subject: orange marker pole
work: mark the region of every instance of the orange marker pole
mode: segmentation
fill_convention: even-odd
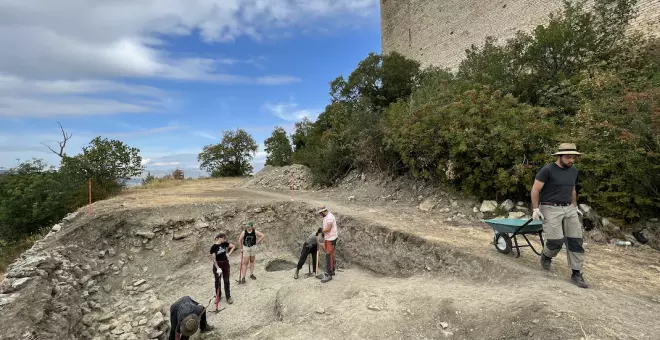
[[[91,217],[92,213],[92,187],[91,178],[88,182],[89,186],[89,214]]]

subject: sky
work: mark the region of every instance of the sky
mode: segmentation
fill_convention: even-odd
[[[132,147],[137,147],[148,171],[159,173],[177,168],[190,169],[186,176],[194,176],[198,167],[197,155],[205,145],[220,143],[223,130],[245,129],[260,146],[252,162],[256,172],[262,168],[266,157],[262,144],[277,125],[291,133],[295,122],[305,117],[314,120],[329,102],[329,81],[340,75],[347,76],[369,52],[381,53],[378,0],[105,0],[5,0],[0,2],[0,151],[0,168],[9,168],[32,158],[42,159],[53,165],[59,164],[59,157],[49,151],[45,145],[57,150],[62,137],[58,121],[71,136],[64,151],[70,155],[76,154],[96,136],[120,140]]]

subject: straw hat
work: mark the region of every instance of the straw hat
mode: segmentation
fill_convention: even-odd
[[[199,322],[200,322],[199,318],[196,314],[193,314],[186,316],[181,323],[180,328],[180,332],[182,336],[186,336],[189,337],[196,333],[199,327]]]
[[[316,213],[320,213],[328,210],[327,207],[328,206],[323,206],[319,207],[319,208]]]
[[[553,156],[566,155],[580,155],[582,154],[577,151],[576,145],[573,143],[561,143],[558,148],[556,152],[552,154]]]

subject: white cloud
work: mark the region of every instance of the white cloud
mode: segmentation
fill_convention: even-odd
[[[193,134],[194,134],[201,137],[213,140],[220,140],[220,138],[211,134],[201,131],[194,131]]]
[[[168,94],[158,88],[122,83],[122,78],[171,79],[177,80],[266,85],[287,84],[301,80],[292,75],[270,74],[251,76],[236,74],[229,68],[239,64],[247,64],[262,68],[263,58],[240,58],[209,56],[193,56],[180,54],[162,37],[196,35],[204,42],[211,43],[231,41],[242,36],[261,40],[311,26],[324,26],[320,20],[328,17],[329,26],[378,12],[377,0],[164,0],[157,1],[47,0],[14,1],[0,1],[0,46],[5,46],[0,51],[0,116],[23,117],[98,115],[160,111],[171,101]],[[107,99],[110,94],[129,95],[119,101]],[[135,97],[147,97],[146,102]]]
[[[298,121],[304,118],[308,118],[311,120],[315,120],[316,118],[322,110],[314,109],[301,109],[297,103],[291,101],[288,103],[274,103],[266,102],[263,107],[274,115],[283,120],[292,121]]]
[[[213,72],[218,64],[227,64],[226,59],[217,60],[201,58],[179,58],[166,50],[169,46],[158,37],[199,34],[202,40],[209,43],[231,41],[240,36],[260,38],[280,28],[309,24],[318,25],[318,19],[358,13],[373,14],[378,9],[376,0],[311,0],[305,1],[273,0],[162,0],[157,2],[141,1],[63,0],[59,1],[41,0],[27,1],[3,1],[0,5],[0,46],[12,46],[0,52],[0,71],[9,70],[21,77],[49,77],[155,76],[179,79],[204,78]],[[246,81],[246,77],[235,78],[224,75],[210,78],[219,81]]]

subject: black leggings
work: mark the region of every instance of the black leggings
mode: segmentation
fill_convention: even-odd
[[[227,299],[231,298],[230,289],[230,266],[228,261],[218,261],[217,264],[220,269],[222,269],[222,279],[224,282],[224,286],[225,294]],[[217,268],[213,265],[213,273],[215,280],[215,288],[214,295],[217,294],[222,297],[222,294],[219,289],[221,285],[220,278],[217,273]]]
[[[298,270],[302,269],[306,261],[309,254],[311,253],[312,255],[312,272],[316,274],[316,270],[317,252],[318,248],[316,244],[310,248],[305,245],[307,244],[303,244],[303,245],[299,261],[297,267]]]

